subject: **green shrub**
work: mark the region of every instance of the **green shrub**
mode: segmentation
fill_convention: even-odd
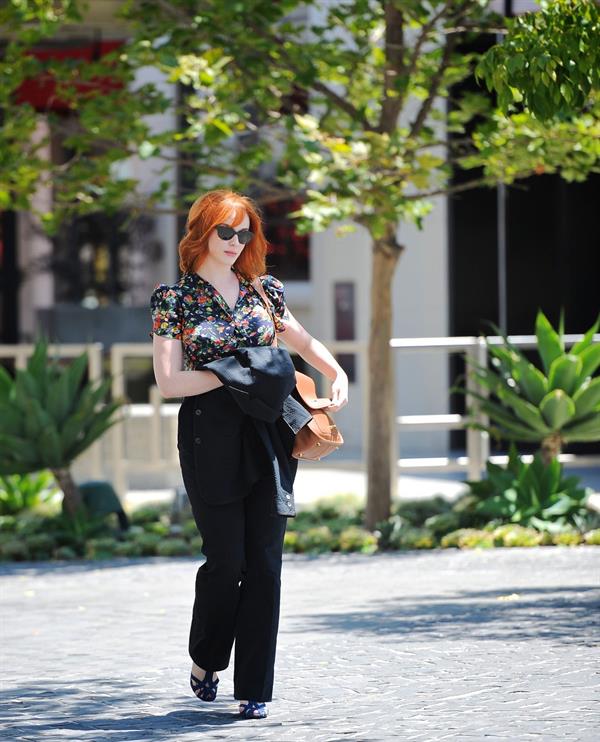
[[[162,522],[156,522],[148,522],[144,523],[143,527],[146,532],[156,534],[160,536],[169,536],[170,526]]]
[[[450,547],[462,548],[467,542],[471,543],[475,540],[483,537],[483,533],[489,538],[491,538],[489,533],[476,528],[460,528],[443,536],[440,543],[443,548],[452,548]]]
[[[433,497],[425,499],[403,500],[393,505],[392,510],[393,515],[398,515],[413,526],[422,526],[427,518],[441,513],[448,512],[452,506],[444,497],[437,495]]]
[[[583,542],[583,537],[580,532],[573,530],[565,530],[552,534],[553,544],[561,546],[574,546]]]
[[[13,515],[0,515],[0,532],[14,532],[16,529],[17,518]]]
[[[424,523],[424,527],[432,531],[437,538],[454,530],[458,529],[461,525],[460,517],[458,513],[450,511],[441,513],[428,517]]]
[[[116,544],[114,550],[114,555],[124,557],[134,557],[141,556],[143,552],[142,549],[142,545],[136,541],[121,541]]]
[[[65,545],[61,545],[55,549],[53,555],[55,559],[63,560],[69,560],[76,559],[78,556],[77,552],[71,547]]]
[[[324,525],[320,526],[315,526],[305,531],[299,533],[298,538],[298,547],[301,552],[314,552],[319,553],[332,550],[337,546],[336,540],[328,526]]]
[[[132,524],[141,525],[155,522],[168,515],[170,507],[169,503],[157,504],[141,506],[132,511],[129,517],[129,519]]]
[[[373,553],[377,548],[377,536],[371,532],[359,526],[349,526],[340,533],[339,538],[339,547],[341,551],[346,552],[359,551],[363,553]]]
[[[542,533],[534,529],[521,526],[517,524],[505,524],[496,528],[492,533],[497,545],[508,547],[518,546],[519,547],[530,547],[539,545],[542,541]]]
[[[477,495],[467,492],[459,497],[452,505],[452,512],[458,515],[461,528],[481,528],[489,521],[490,516],[480,512],[477,509],[480,501]]]
[[[110,558],[114,555],[117,544],[118,543],[116,539],[111,537],[102,537],[98,538],[92,538],[85,542],[85,557],[89,559],[101,559]]]
[[[380,550],[391,549],[398,548],[394,545],[397,539],[397,532],[402,528],[410,526],[409,522],[398,515],[392,515],[387,520],[376,522],[375,533],[378,538],[378,545]]]
[[[197,554],[201,553],[202,548],[203,544],[203,540],[201,535],[196,535],[189,539],[189,543],[190,549],[193,554]]]
[[[584,534],[584,539],[585,543],[592,545],[600,545],[600,527],[589,531]]]
[[[50,502],[60,491],[52,474],[49,470],[45,469],[38,472],[0,476],[0,514],[16,514],[25,510]]]
[[[26,536],[38,533],[46,532],[52,519],[45,515],[31,511],[26,511],[19,515],[16,522],[15,533],[21,536]]]
[[[142,525],[130,525],[128,529],[122,533],[122,537],[127,540],[134,540],[139,536],[146,533]]]
[[[56,539],[48,534],[38,533],[23,537],[26,543],[30,554],[30,558],[38,560],[48,559],[52,556],[53,552],[57,545]]]
[[[391,543],[394,548],[401,549],[426,549],[435,547],[436,541],[433,533],[429,529],[422,527],[406,526],[399,529],[392,537]]]
[[[285,552],[294,552],[298,550],[298,539],[299,535],[297,531],[291,530],[287,530],[284,535],[284,544],[283,544]]]
[[[183,522],[182,527],[182,532],[183,536],[190,539],[194,537],[198,536],[199,532],[195,521],[192,517],[192,519],[187,519]]]
[[[183,539],[177,538],[171,538],[169,539],[164,539],[156,546],[156,554],[160,556],[182,556],[191,554],[190,544]]]
[[[151,556],[156,554],[158,545],[162,542],[162,536],[152,533],[142,532],[141,534],[137,534],[134,538],[130,539],[130,542],[136,545],[142,555],[147,556]]]
[[[515,443],[511,442],[508,462],[505,468],[491,462],[486,462],[487,478],[480,481],[466,481],[478,501],[475,507],[476,512],[485,516],[499,518],[504,522],[511,522],[534,527],[539,531],[546,530],[555,531],[568,526],[582,527],[590,516],[586,503],[592,489],[579,486],[580,478],[575,476],[564,477],[562,464],[555,458],[545,466],[540,451],[536,452],[531,463],[524,463],[517,453]]]
[[[0,545],[0,554],[3,559],[19,561],[29,559],[30,555],[28,547],[24,540],[12,539]]]

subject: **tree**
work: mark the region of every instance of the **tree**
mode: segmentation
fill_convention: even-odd
[[[507,21],[507,34],[503,43],[492,47],[482,58],[476,72],[484,78],[489,90],[494,89],[498,94],[498,105],[505,114],[521,105],[542,121],[546,121],[557,115],[579,114],[585,110],[592,96],[600,91],[600,8],[596,0],[547,0],[541,2],[541,11],[525,13]]]
[[[392,280],[405,246],[397,240],[399,222],[413,222],[421,228],[424,216],[433,208],[432,197],[545,172],[557,172],[569,180],[583,180],[590,171],[599,171],[598,102],[583,115],[542,123],[525,110],[503,115],[484,92],[455,95],[453,86],[473,74],[480,55],[460,52],[459,43],[496,30],[504,19],[487,11],[487,0],[348,0],[324,6],[317,2],[246,0],[216,4],[205,0],[130,0],[122,8],[133,34],[121,50],[85,72],[85,80],[112,73],[128,87],[82,95],[73,72],[56,66],[62,93],[80,113],[81,129],[70,140],[76,155],[60,172],[57,205],[47,224],[76,211],[113,207],[136,189],[111,175],[111,165],[135,151],[142,157],[173,157],[169,146],[176,146],[178,160],[195,172],[196,192],[222,184],[267,199],[290,193],[303,195],[303,206],[295,215],[299,231],[321,230],[338,221],[349,221],[340,231],[362,226],[370,235],[372,250],[371,319],[369,346],[369,393],[371,412],[367,455],[368,475],[366,524],[369,528],[389,515],[392,478],[397,468],[390,454],[394,400],[391,350]],[[152,133],[140,115],[169,105],[155,87],[131,85],[135,69],[152,64],[185,90],[175,110],[185,124],[176,131]],[[469,181],[454,186],[449,178],[456,167],[475,171]],[[20,192],[14,177],[7,201]],[[143,208],[153,208],[160,187]],[[5,93],[3,99],[11,109],[13,99]],[[301,105],[307,95],[311,107]]]

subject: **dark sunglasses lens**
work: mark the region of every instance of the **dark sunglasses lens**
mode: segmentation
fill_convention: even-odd
[[[226,240],[231,238],[235,233],[235,231],[232,227],[224,225],[219,225],[215,228],[217,229],[218,236],[222,239]]]
[[[244,230],[239,233],[238,234],[238,238],[241,244],[246,244],[250,242],[254,235],[252,234],[254,233],[249,230]]]

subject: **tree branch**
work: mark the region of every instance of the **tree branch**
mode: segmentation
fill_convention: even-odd
[[[450,37],[445,43],[442,59],[438,68],[432,78],[427,98],[422,103],[415,119],[411,125],[409,137],[413,138],[417,136],[424,124],[436,97],[444,74],[447,67],[456,42],[454,37]]]

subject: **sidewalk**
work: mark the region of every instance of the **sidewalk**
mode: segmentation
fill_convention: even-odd
[[[499,549],[475,551],[440,550],[372,555],[285,555],[282,579],[282,605],[273,702],[267,720],[238,720],[232,693],[233,663],[220,674],[219,696],[213,704],[202,703],[190,692],[187,641],[198,558],[118,560],[98,563],[29,563],[0,565],[2,600],[2,709],[0,713],[0,737],[15,742],[130,742],[197,742],[204,739],[249,742],[360,742],[468,740],[591,742],[597,738],[600,721],[598,702],[599,618],[599,547],[584,546]]]

